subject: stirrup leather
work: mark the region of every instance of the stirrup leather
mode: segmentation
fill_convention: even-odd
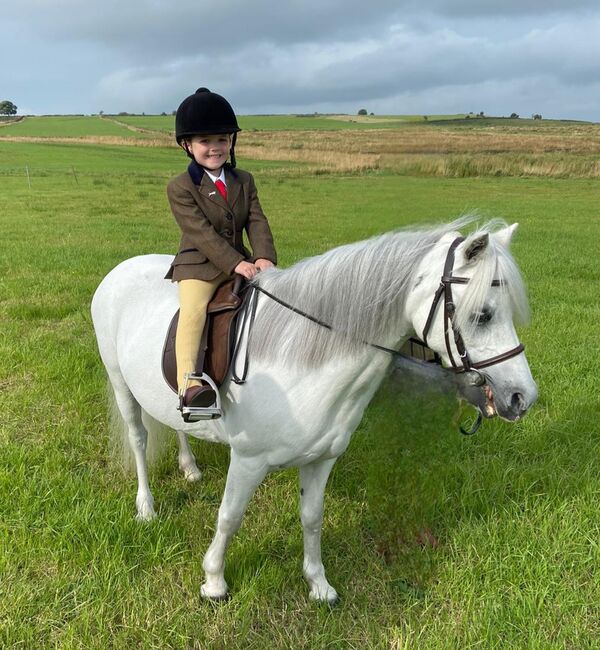
[[[184,377],[184,385],[181,393],[179,397],[179,404],[178,408],[181,412],[185,422],[194,422],[202,420],[208,420],[220,418],[222,415],[221,399],[219,391],[215,383],[207,374],[203,373],[199,375],[195,373],[186,373]],[[202,381],[209,385],[214,391],[216,395],[216,400],[214,404],[208,407],[191,407],[183,405],[183,397],[189,387],[190,380],[195,380]]]

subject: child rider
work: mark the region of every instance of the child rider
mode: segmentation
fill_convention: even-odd
[[[207,306],[217,287],[235,272],[250,280],[258,272],[274,265],[277,260],[271,230],[259,202],[253,177],[250,173],[235,168],[235,141],[240,129],[233,109],[225,98],[203,87],[183,100],[176,113],[176,140],[191,159],[187,171],[168,182],[167,193],[172,212],[182,232],[179,250],[166,277],[177,283],[180,307],[176,338],[177,383],[183,407],[210,407],[217,398],[212,387],[191,379],[183,396],[185,374],[194,372],[206,316]],[[242,243],[245,229],[252,249],[252,256]]]

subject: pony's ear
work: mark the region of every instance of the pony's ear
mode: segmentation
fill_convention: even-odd
[[[515,223],[502,229],[495,233],[494,236],[497,240],[503,247],[508,248],[510,244],[513,235],[517,229],[519,224]]]
[[[485,233],[481,235],[468,238],[465,243],[464,254],[465,258],[468,263],[474,262],[483,254],[489,243],[489,233]]]

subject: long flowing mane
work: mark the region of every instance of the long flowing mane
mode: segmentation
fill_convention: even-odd
[[[384,343],[402,316],[409,288],[422,259],[443,236],[473,223],[478,217],[469,215],[447,224],[422,229],[418,231],[398,230],[355,243],[341,246],[315,257],[307,258],[286,269],[271,269],[259,275],[256,282],[283,301],[331,326],[331,331],[265,297],[261,297],[262,306],[257,315],[250,338],[250,356],[270,361],[277,360],[302,367],[314,367],[340,355],[352,355],[364,348],[364,341]],[[508,291],[515,316],[525,321],[528,312],[525,289],[518,269],[509,252],[501,247],[489,246],[470,282],[464,298],[465,307],[472,311],[481,307],[493,277],[501,278],[503,290]],[[492,233],[505,224],[497,219],[480,227],[476,233]],[[465,329],[470,327],[464,309],[457,315]]]

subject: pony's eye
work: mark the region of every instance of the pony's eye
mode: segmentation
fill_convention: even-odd
[[[493,314],[491,310],[487,308],[483,308],[482,310],[472,315],[472,321],[476,323],[476,325],[482,325],[488,323],[492,318]]]

